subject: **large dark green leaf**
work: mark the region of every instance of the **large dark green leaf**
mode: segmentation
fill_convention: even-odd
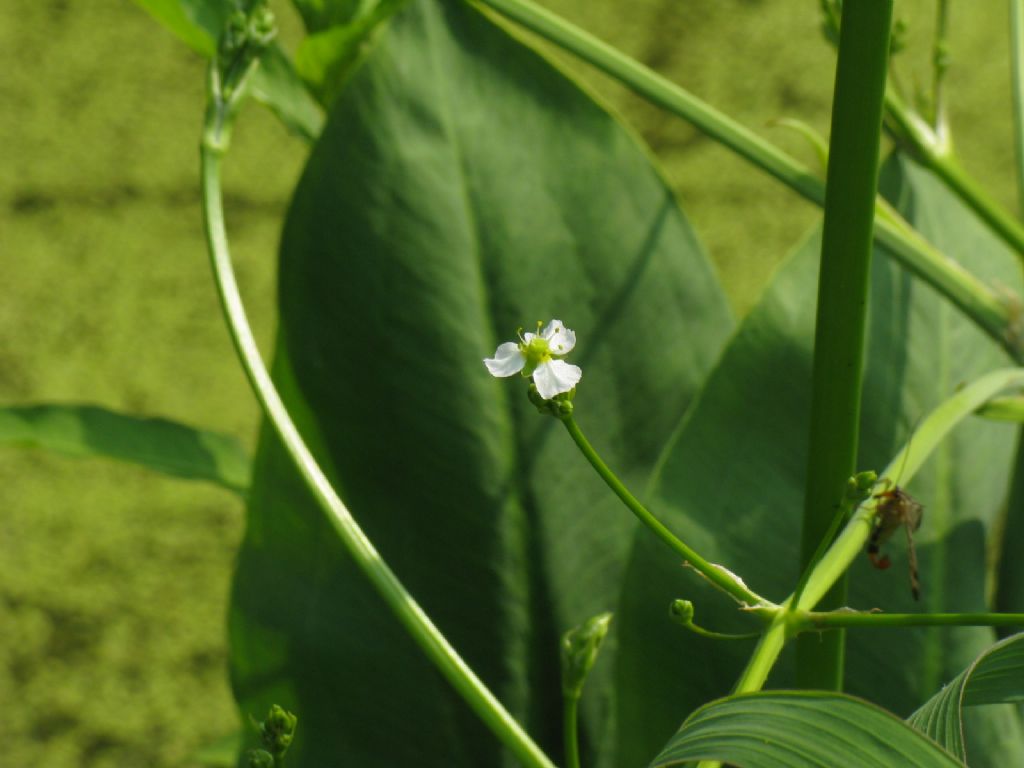
[[[496,693],[556,757],[560,752],[560,704],[557,639],[560,633],[615,603],[633,528],[632,518],[608,492],[554,420],[538,414],[527,400],[523,379],[493,380],[481,362],[520,327],[556,316],[579,333],[572,359],[585,370],[576,401],[578,421],[617,469],[641,483],[733,327],[716,279],[666,184],[634,137],[550,64],[464,3],[420,0],[394,16],[337,102],[296,194],[283,239],[280,278],[281,329],[275,375],[306,436],[362,525],[437,623]],[[248,529],[240,559],[232,611],[233,679],[244,712],[259,713],[276,701],[300,716],[294,765],[496,766],[509,760],[407,639],[344,555],[274,441],[266,435],[259,452]],[[583,733],[588,752],[608,728],[607,665],[602,659],[589,683]]]
[[[744,577],[753,589],[773,599],[783,599],[797,580],[799,529],[805,476],[818,241],[815,236],[793,255],[731,342],[663,460],[649,496],[653,510],[701,552]],[[685,597],[696,602],[698,624],[723,631],[748,626],[732,604],[700,583],[657,543],[640,530],[616,616],[621,638],[616,673],[619,686],[620,749],[604,765],[636,765],[659,749],[685,715],[705,701],[728,693],[751,651],[751,643],[718,644],[683,632],[665,619],[669,599]],[[987,546],[1004,495],[1015,431],[1012,426],[976,421],[960,425],[909,486],[926,508],[917,537],[923,592],[920,605],[911,600],[902,533],[886,547],[894,559],[890,571],[874,571],[864,559],[853,566],[849,601],[856,607],[901,611],[928,610],[977,611],[986,609]],[[872,296],[860,450],[860,468],[883,468],[922,415],[954,392],[959,384],[1008,362],[994,345],[936,294],[877,253],[872,270]],[[849,690],[906,716],[994,640],[992,630],[964,628],[850,632],[846,680]],[[883,190],[930,240],[987,280],[1020,289],[1019,270],[1006,250],[933,178],[908,163],[893,160],[884,169]],[[978,735],[980,754],[991,744],[1002,764],[1024,763],[1024,743],[999,753],[997,731],[1020,734],[1020,723],[1011,720]],[[791,682],[784,663],[769,683]]]
[[[132,463],[172,476],[213,482],[238,493],[244,493],[249,484],[250,462],[239,442],[230,436],[197,429],[167,420],[126,415],[95,406],[46,404],[30,406],[12,406],[0,408],[0,443],[49,450],[76,457],[100,456]]]
[[[988,649],[947,685],[930,699],[908,719],[909,723],[941,744],[950,752],[966,760],[968,752],[965,742],[963,707],[1024,701],[1024,634],[1019,634],[1004,640]]]
[[[865,701],[841,694],[789,692],[771,692],[727,698],[702,707],[691,716],[652,764],[652,768],[666,768],[697,760],[720,760],[742,768],[888,768],[892,766],[913,766],[917,768],[956,768],[961,762],[890,714]]]
[[[296,73],[290,61],[278,45],[274,44],[267,49],[260,58],[260,65],[254,74],[251,87],[252,96],[271,109],[288,128],[309,141],[315,140],[322,128],[323,113]],[[213,57],[217,43],[233,4],[228,0],[135,0],[136,3],[195,51],[208,58]]]

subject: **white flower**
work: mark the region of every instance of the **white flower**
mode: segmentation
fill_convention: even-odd
[[[519,342],[506,342],[498,346],[493,358],[484,359],[484,364],[494,377],[507,377],[521,372],[523,376],[532,376],[538,392],[546,401],[558,394],[571,391],[582,378],[581,368],[558,359],[571,351],[576,343],[575,333],[554,318],[542,331],[538,322],[538,334],[528,333],[521,335]]]

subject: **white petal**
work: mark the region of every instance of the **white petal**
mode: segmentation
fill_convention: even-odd
[[[518,342],[505,342],[498,347],[493,358],[484,359],[484,363],[490,373],[496,377],[509,377],[522,370],[525,364],[525,359],[519,349]]]
[[[582,371],[578,366],[572,365],[560,360],[550,360],[537,367],[533,374],[533,380],[541,397],[548,400],[560,393],[568,392],[573,389],[582,377]]]
[[[563,355],[572,350],[576,342],[576,337],[574,332],[563,325],[560,320],[554,319],[544,328],[541,334],[542,338],[548,341],[552,353],[556,355]]]

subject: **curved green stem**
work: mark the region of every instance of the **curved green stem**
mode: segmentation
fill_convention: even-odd
[[[578,696],[566,694],[563,697],[563,738],[566,768],[580,768],[580,763],[578,741]]]
[[[895,614],[840,610],[827,612],[792,612],[791,622],[796,631],[809,630],[819,630],[848,627],[869,628],[936,626],[959,626],[1024,627],[1024,613],[945,613],[923,614]]]
[[[224,220],[221,185],[221,160],[228,146],[231,110],[213,101],[208,111],[201,149],[202,201],[207,244],[223,313],[234,345],[247,377],[264,413],[310,492],[325,514],[353,560],[419,647],[487,726],[524,765],[533,768],[555,768],[551,761],[458,654],[390,569],[356,522],[322,471],[291,418],[263,362],[247,318],[232,266]]]
[[[927,458],[957,424],[970,416],[987,401],[1007,388],[1024,386],[1024,367],[990,372],[964,387],[932,411],[914,433],[913,440],[900,450],[881,474],[882,481],[858,508],[837,539],[814,568],[799,600],[789,599],[782,603],[738,681],[735,692],[747,692],[760,690],[786,642],[795,630],[795,617],[812,610],[863,550],[873,526],[877,493],[886,489],[885,480],[901,470],[904,483],[909,482]]]
[[[771,606],[772,604],[752,591],[736,576],[720,565],[710,563],[677,537],[640,502],[632,494],[604,462],[583,434],[575,420],[571,414],[561,417],[561,421],[583,454],[609,487],[635,516],[664,543],[683,558],[686,563],[704,576],[713,584],[737,600],[750,606]]]
[[[734,120],[650,69],[561,18],[527,0],[478,0],[610,76],[652,103],[689,122],[712,139],[723,144],[756,167],[766,172],[807,200],[820,206],[825,202],[825,185],[800,163]],[[1005,349],[1013,359],[1024,362],[1024,353],[1019,336],[1013,329],[1013,313],[988,286],[924,241],[910,226],[891,211],[879,206],[874,236],[904,267],[939,291]]]

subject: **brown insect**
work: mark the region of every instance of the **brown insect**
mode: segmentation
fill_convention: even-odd
[[[892,564],[888,555],[879,556],[880,548],[900,526],[904,527],[907,539],[911,591],[915,600],[919,600],[920,592],[917,557],[912,534],[921,526],[924,508],[908,493],[890,481],[886,481],[891,487],[875,495],[877,502],[874,526],[869,539],[867,552],[872,565],[879,569],[887,569]]]

